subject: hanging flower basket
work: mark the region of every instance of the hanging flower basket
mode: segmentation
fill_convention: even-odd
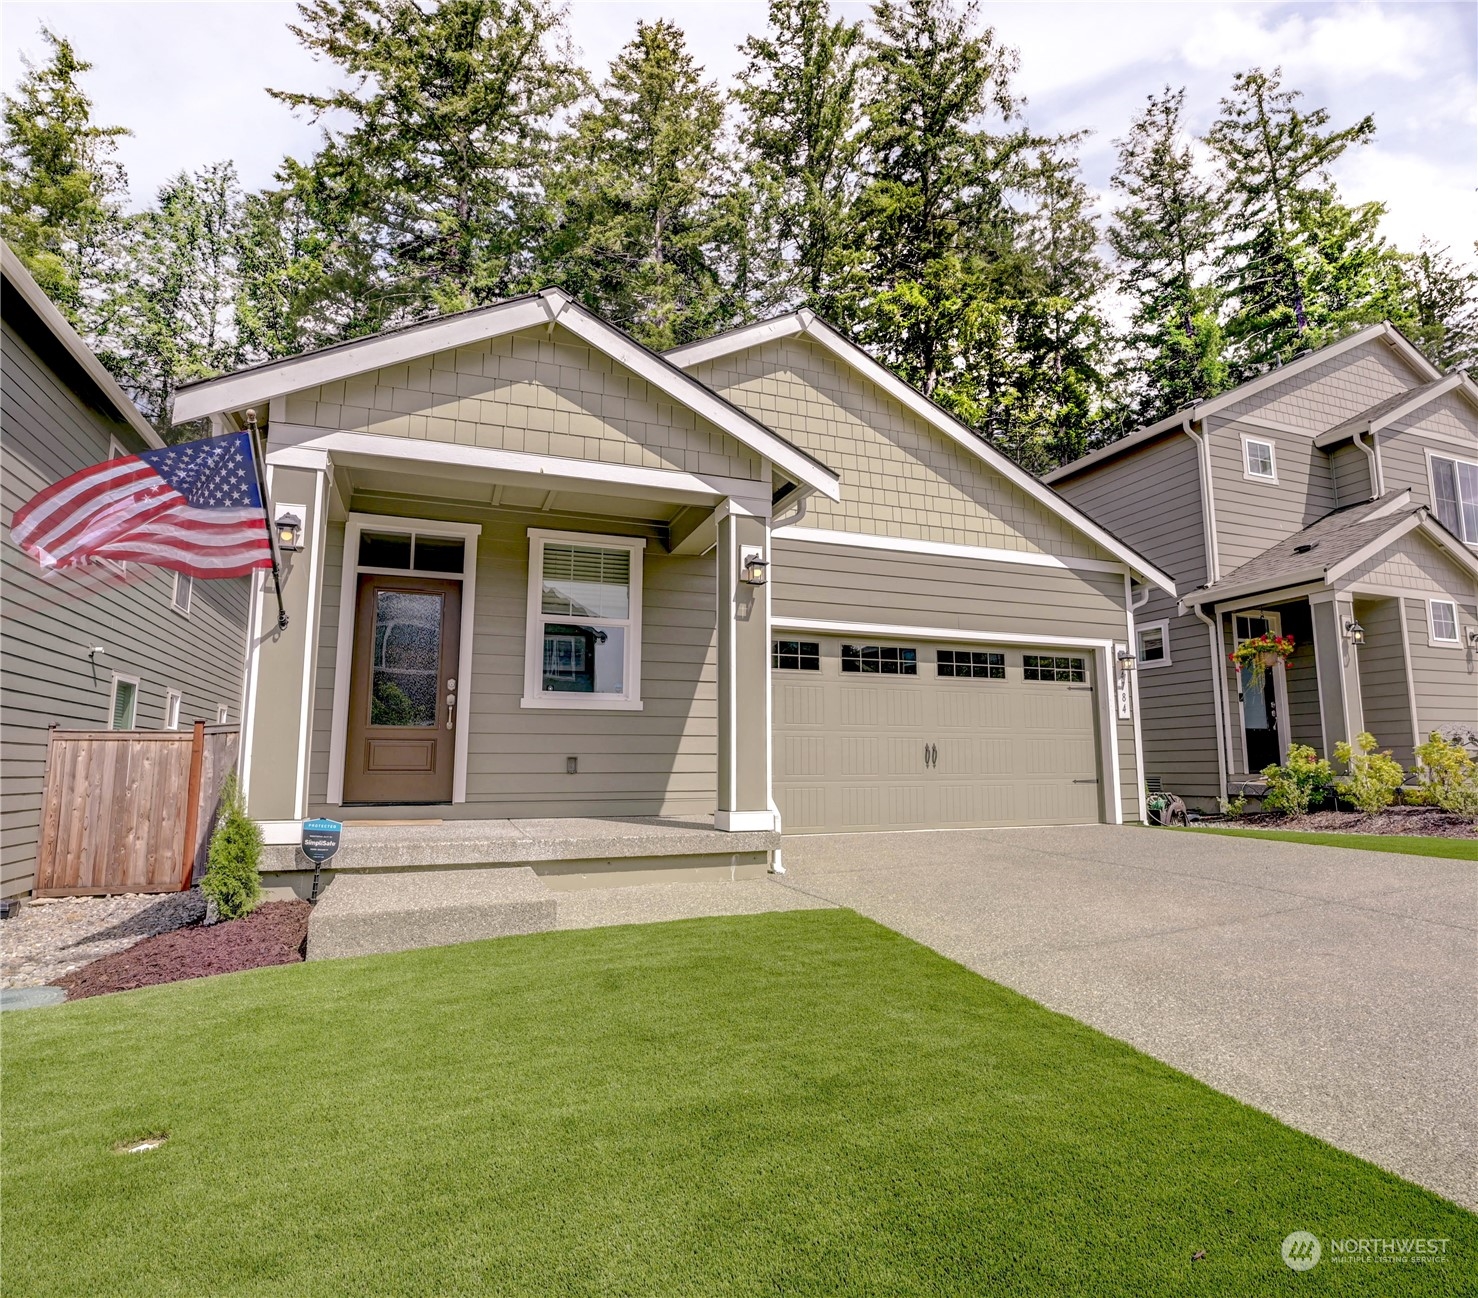
[[[1250,682],[1254,688],[1260,688],[1264,683],[1267,669],[1287,660],[1294,652],[1295,642],[1292,636],[1275,636],[1270,633],[1244,640],[1228,655],[1229,660],[1237,669],[1250,668],[1251,673]]]

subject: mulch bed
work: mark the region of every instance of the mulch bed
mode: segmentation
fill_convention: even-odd
[[[305,901],[267,902],[245,917],[211,926],[195,925],[146,939],[124,951],[102,957],[56,980],[55,984],[66,989],[70,1000],[170,982],[303,961],[311,906]]]
[[[1281,816],[1269,814],[1248,814],[1238,818],[1208,817],[1195,822],[1252,828],[1387,835],[1415,835],[1456,838],[1478,838],[1478,824],[1433,807],[1391,807],[1382,812],[1371,815],[1349,811],[1314,811],[1302,816]]]

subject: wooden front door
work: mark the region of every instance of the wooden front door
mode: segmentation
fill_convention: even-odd
[[[1284,667],[1279,664],[1267,670],[1260,682],[1254,682],[1251,666],[1241,667],[1239,674],[1239,689],[1244,737],[1245,768],[1247,773],[1259,773],[1267,766],[1280,764],[1284,761],[1280,730],[1281,677]],[[1281,635],[1281,621],[1277,613],[1258,610],[1234,615],[1235,644],[1266,634]]]
[[[448,803],[452,800],[462,583],[434,578],[366,574],[359,577],[344,778],[344,803],[420,804]]]

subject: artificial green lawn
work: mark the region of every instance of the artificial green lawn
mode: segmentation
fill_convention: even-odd
[[[1040,1007],[849,911],[813,911],[540,935],[397,955],[259,970],[4,1016],[5,1291],[18,1295],[654,1294],[1070,1294],[1457,1293],[1478,1257],[1478,1217],[1243,1106],[1099,1033]],[[1279,1243],[1295,1228],[1329,1236],[1450,1237],[1448,1260],[1432,1265],[1321,1265],[1301,1276],[1282,1265]],[[114,1154],[113,1143],[162,1130],[170,1140],[151,1154]]]
[[[1434,836],[1365,834],[1210,827],[1189,827],[1189,832],[1257,838],[1403,854],[1420,855],[1452,859],[1478,860],[1478,839],[1453,838]]]

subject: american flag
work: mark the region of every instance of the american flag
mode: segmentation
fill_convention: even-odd
[[[48,571],[65,570],[96,560],[135,561],[206,579],[242,576],[255,569],[272,567],[271,545],[253,464],[250,434],[243,432],[116,458],[80,471],[46,488],[15,513],[10,530],[17,545]]]

